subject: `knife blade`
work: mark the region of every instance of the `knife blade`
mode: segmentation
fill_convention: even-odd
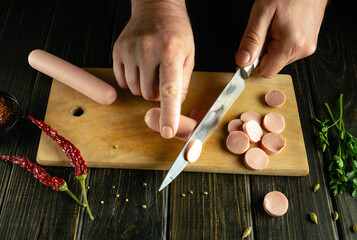
[[[158,191],[160,191],[172,182],[182,171],[186,167],[189,162],[185,158],[185,154],[188,144],[192,139],[196,139],[200,140],[203,144],[208,138],[225,115],[236,100],[240,95],[244,89],[245,85],[244,80],[248,78],[253,69],[258,65],[259,61],[259,56],[250,66],[243,68],[239,68],[216,100],[200,123],[194,131],[191,136],[186,143],[176,159],[162,183]]]

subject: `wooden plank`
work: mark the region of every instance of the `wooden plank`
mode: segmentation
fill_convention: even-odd
[[[312,98],[316,116],[322,119],[328,118],[323,102],[328,102],[333,112],[337,114],[339,110],[338,98],[340,93],[344,93],[344,116],[345,128],[355,136],[357,136],[357,109],[356,102],[357,76],[356,72],[357,64],[357,50],[356,46],[357,36],[356,32],[357,30],[355,13],[354,9],[346,8],[346,4],[352,4],[352,1],[343,2],[337,1],[331,1],[326,10],[326,15],[319,39],[319,48],[315,55],[311,57],[307,63],[312,93]],[[357,222],[357,201],[348,193],[333,198],[332,190],[330,192],[334,204],[334,208],[339,214],[339,219],[336,223],[341,239],[355,239],[356,237],[352,230],[352,226]],[[331,156],[335,152],[329,151],[323,155],[324,165],[326,176],[328,176],[328,167],[331,160]],[[334,143],[333,137],[329,137],[330,141]],[[327,177],[326,186],[330,179]],[[336,18],[336,16],[344,16],[340,18]],[[334,137],[336,138],[336,132],[330,132],[335,133]],[[317,66],[323,66],[323,70],[322,68]]]
[[[27,55],[31,49],[40,46],[44,46],[51,21],[53,11],[55,6],[55,2],[50,2],[46,4],[37,2],[30,4],[29,2],[17,0],[19,1],[1,1],[1,11],[0,44],[1,53],[0,58],[1,65],[0,72],[0,88],[12,93],[16,96],[23,111],[26,111],[28,107],[28,101],[32,93],[35,80],[36,73],[32,73],[27,66]],[[31,179],[28,186],[32,186],[37,183],[25,170],[7,163],[0,163],[0,172],[1,180],[0,187],[1,191],[0,196],[1,205],[0,222],[0,239],[8,239],[14,236],[23,236],[27,233],[18,230],[21,225],[18,221],[8,221],[11,215],[7,214],[12,211],[16,212],[16,208],[24,209],[27,195],[26,187],[22,183],[27,179]],[[16,154],[20,138],[24,136],[20,134],[13,140],[0,146],[0,153],[8,155]],[[12,200],[10,196],[13,191],[18,191],[18,196]],[[37,12],[41,12],[41,14],[34,14]],[[35,35],[38,39],[33,39]],[[21,199],[17,198],[21,195]]]
[[[163,179],[163,172],[155,171],[121,170],[107,169],[91,169],[90,185],[91,187],[88,195],[93,211],[96,216],[96,220],[92,223],[84,213],[79,217],[83,224],[79,225],[77,239],[107,239],[111,238],[136,239],[165,239],[166,235],[167,213],[167,193],[157,191],[160,183]],[[112,45],[130,17],[130,1],[117,1],[117,6],[113,8],[116,12],[114,29],[112,31]],[[107,65],[103,65],[93,62],[95,67],[112,67],[112,59],[111,53],[104,56],[109,60]],[[140,207],[144,204],[148,205],[146,209]],[[147,187],[142,186],[143,182],[147,182]],[[129,201],[125,203],[125,197],[128,197]],[[115,195],[116,193],[120,194],[118,199]],[[99,201],[104,200],[103,206]],[[113,184],[116,188],[112,189]]]

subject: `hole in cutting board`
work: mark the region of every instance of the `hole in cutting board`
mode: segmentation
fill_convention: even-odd
[[[76,117],[79,117],[83,115],[85,111],[84,110],[81,106],[74,106],[73,108],[72,106],[71,113],[72,115]]]

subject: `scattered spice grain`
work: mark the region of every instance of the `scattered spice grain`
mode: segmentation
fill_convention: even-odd
[[[251,229],[251,227],[247,227],[244,231],[242,236],[242,240],[243,239],[249,236],[251,232],[252,227]]]
[[[87,186],[87,189],[90,189],[90,186]]]
[[[204,195],[208,195],[208,192],[206,191],[203,192]]]
[[[130,200],[127,198],[126,197],[125,202],[128,202]]]
[[[186,196],[185,193],[182,193],[181,196],[184,197]]]
[[[191,189],[189,192],[192,196],[193,192]]]
[[[309,213],[311,221],[315,223],[316,225],[318,222],[317,215],[315,213],[311,212]]]
[[[104,204],[104,201],[100,201],[101,204]]]
[[[116,195],[116,199],[117,198],[121,195],[117,193]]]
[[[320,184],[315,184],[313,187],[313,192],[315,192],[320,188]]]
[[[113,147],[114,149],[118,149],[119,148],[118,145],[114,145]]]
[[[112,189],[115,189],[115,186],[113,184]]]
[[[144,181],[143,186],[147,186],[147,183],[145,182]]]
[[[142,208],[145,209],[147,208],[147,205],[143,204],[145,205],[142,205]]]

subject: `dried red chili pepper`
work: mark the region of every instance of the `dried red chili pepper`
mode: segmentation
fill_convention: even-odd
[[[11,162],[24,168],[33,174],[35,178],[45,185],[51,187],[53,190],[58,191],[63,191],[70,195],[79,205],[84,206],[78,199],[68,188],[67,184],[64,179],[57,177],[51,177],[49,173],[48,173],[41,167],[35,163],[31,162],[28,158],[24,157],[14,156],[10,156],[0,155],[0,161],[4,161]]]
[[[58,134],[58,132],[48,125],[42,121],[38,120],[31,116],[27,116],[28,120],[29,119],[43,131],[46,135],[57,143],[63,150],[70,161],[75,170],[76,177],[80,182],[82,190],[83,197],[87,208],[87,211],[91,219],[94,220],[94,218],[91,212],[87,198],[86,193],[85,180],[87,176],[87,167],[86,163],[81,155],[79,150],[69,141],[62,136]]]

